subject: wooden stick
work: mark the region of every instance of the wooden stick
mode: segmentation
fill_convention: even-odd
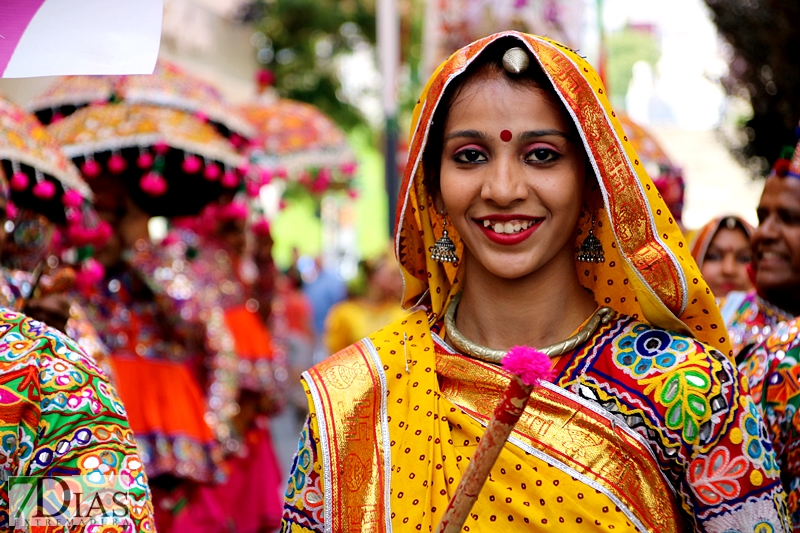
[[[527,385],[518,375],[513,375],[511,380],[492,416],[472,458],[453,496],[437,529],[437,533],[456,533],[460,532],[480,492],[508,438],[524,411],[535,384]]]

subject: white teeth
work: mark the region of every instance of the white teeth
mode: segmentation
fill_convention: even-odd
[[[495,233],[504,234],[513,234],[527,229],[533,226],[534,222],[530,220],[518,220],[506,222],[492,222],[489,220],[483,220],[483,224],[484,228],[491,228]]]

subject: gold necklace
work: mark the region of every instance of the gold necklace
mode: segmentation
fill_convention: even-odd
[[[458,350],[465,354],[487,362],[500,364],[508,351],[493,349],[476,344],[468,339],[456,329],[454,317],[461,297],[461,292],[451,301],[444,318],[445,322],[446,334]],[[614,316],[614,310],[608,307],[599,307],[585,325],[574,335],[565,340],[537,350],[552,358],[561,355],[573,349],[593,335],[601,323],[606,325]]]

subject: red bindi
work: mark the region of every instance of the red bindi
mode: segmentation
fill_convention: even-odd
[[[501,141],[508,142],[512,139],[512,133],[508,130],[502,130],[500,134]]]

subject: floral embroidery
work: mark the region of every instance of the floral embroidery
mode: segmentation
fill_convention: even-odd
[[[748,470],[747,460],[743,457],[739,456],[731,460],[729,452],[726,448],[716,448],[710,456],[701,456],[694,460],[690,465],[688,474],[691,485],[696,495],[705,503],[709,505],[716,505],[725,500],[729,500],[739,496],[741,488],[738,481]]]
[[[75,343],[39,322],[4,309],[0,313],[0,405],[11,406],[0,419],[0,474],[7,476],[14,475],[83,474],[98,484],[102,475],[118,475],[128,480],[128,493],[131,515],[121,523],[113,526],[105,524],[86,524],[85,531],[101,533],[116,531],[127,533],[155,532],[148,486],[125,415],[107,378],[86,355],[76,349]],[[0,531],[5,531],[8,523],[6,487],[0,486]]]
[[[632,377],[640,379],[654,373],[660,373],[671,368],[685,359],[686,355],[692,346],[685,338],[671,336],[667,331],[652,329],[648,324],[637,324],[629,333],[616,340],[614,344],[615,354],[614,359],[618,366]]]

